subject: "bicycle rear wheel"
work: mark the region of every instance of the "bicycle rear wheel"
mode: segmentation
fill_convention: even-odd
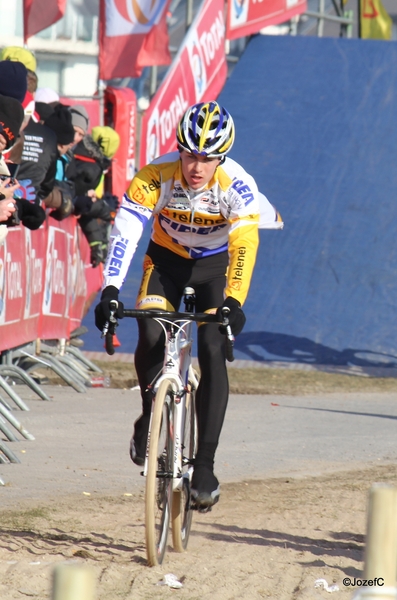
[[[196,412],[195,407],[195,387],[190,383],[190,390],[186,397],[185,408],[185,422],[184,433],[182,441],[182,489],[173,492],[172,507],[172,533],[174,550],[178,552],[183,552],[187,547],[192,521],[192,515],[190,493],[190,485],[193,469],[193,460],[196,452],[197,436]]]
[[[164,380],[160,385],[156,395],[154,409],[151,426],[146,483],[145,514],[147,559],[150,567],[162,563],[166,549],[170,519],[172,499],[172,449],[173,445],[172,436],[172,385],[170,381]]]

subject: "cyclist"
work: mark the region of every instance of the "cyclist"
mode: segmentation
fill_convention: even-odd
[[[100,302],[95,309],[96,326],[101,330],[109,317],[109,301],[116,300],[143,229],[150,217],[154,219],[150,240],[143,265],[143,276],[136,303],[138,309],[178,310],[184,288],[189,285],[196,290],[196,312],[220,313],[221,306],[230,308],[230,325],[235,336],[241,332],[246,320],[241,307],[246,299],[257,252],[259,212],[258,191],[255,181],[240,165],[226,156],[233,146],[235,135],[233,119],[225,108],[212,101],[189,107],[178,124],[176,134],[178,151],[158,157],[135,175],[124,197],[116,219],[104,272],[105,280]],[[192,496],[198,507],[209,507],[219,500],[219,483],[214,473],[214,459],[223,423],[228,400],[228,379],[225,361],[224,332],[218,324],[201,324],[198,329],[198,356],[201,378],[197,392],[198,444],[191,487]],[[142,396],[142,415],[135,421],[130,453],[133,462],[141,466],[144,462],[152,400],[151,384],[162,367],[164,354],[164,335],[159,324],[152,320],[138,320],[139,338],[135,355],[135,365]],[[118,315],[122,317],[122,304]]]

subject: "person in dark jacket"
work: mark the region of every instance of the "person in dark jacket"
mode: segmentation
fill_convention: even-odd
[[[18,171],[18,180],[24,191],[24,197],[29,200],[39,205],[44,200],[48,197],[54,188],[58,156],[57,141],[56,133],[41,122],[37,122],[31,117],[24,131],[24,141],[20,165]]]

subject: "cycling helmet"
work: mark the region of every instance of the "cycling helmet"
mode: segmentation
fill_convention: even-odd
[[[235,132],[233,120],[227,110],[214,101],[206,103],[202,103],[196,104],[188,108],[178,124],[176,135],[179,148],[200,156],[211,158],[223,158],[230,150],[234,142]]]

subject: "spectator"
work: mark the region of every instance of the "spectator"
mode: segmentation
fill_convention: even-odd
[[[25,113],[28,109],[29,120],[24,132],[24,141],[20,165],[18,171],[18,179],[21,186],[21,195],[28,200],[35,202],[38,206],[52,192],[55,182],[58,153],[57,144],[57,138],[55,132],[46,126],[35,117],[36,113],[34,99],[32,107],[32,101],[28,103]],[[28,98],[32,96],[27,92]]]
[[[6,96],[0,95],[0,158],[3,158],[2,153],[6,150],[11,148],[18,137],[19,131],[23,121],[24,115],[23,109],[21,105],[16,99]],[[15,205],[14,194],[19,187],[19,183],[13,183],[9,177],[9,170],[2,159],[2,173],[0,176],[0,221],[4,222],[15,213],[16,208]]]
[[[57,155],[55,179],[55,185],[51,193],[44,201],[46,206],[57,209],[50,214],[60,220],[70,215],[73,211],[73,201],[75,194],[73,181],[74,173],[74,162],[67,156],[67,152],[73,145],[75,132],[73,127],[71,114],[67,107],[59,103],[55,108],[53,113],[43,123],[52,130],[56,134],[57,140]]]
[[[80,105],[74,105],[69,107],[72,117],[72,123],[74,128],[75,134],[74,140],[75,144],[79,143],[84,137],[88,133],[89,121],[89,117],[87,111],[84,106]]]
[[[21,105],[26,97],[27,87],[27,74],[26,67],[20,62],[16,62],[8,60],[0,61],[0,94],[16,99]],[[17,157],[21,155],[23,143],[23,136],[21,133],[21,129],[26,125],[27,121],[24,120],[18,131],[13,144],[7,148],[7,155],[6,160],[16,163],[20,162],[15,158],[10,158],[10,149],[12,145],[12,154]]]
[[[99,196],[97,189],[103,177],[110,165],[110,161],[104,154],[99,146],[90,135],[86,135],[73,149],[76,168],[76,174],[74,180],[77,197],[86,196],[90,197],[93,203],[89,211],[80,216],[79,222],[90,246],[91,252],[91,265],[96,267],[105,260],[110,232],[110,224],[112,219],[111,210],[105,199]]]

